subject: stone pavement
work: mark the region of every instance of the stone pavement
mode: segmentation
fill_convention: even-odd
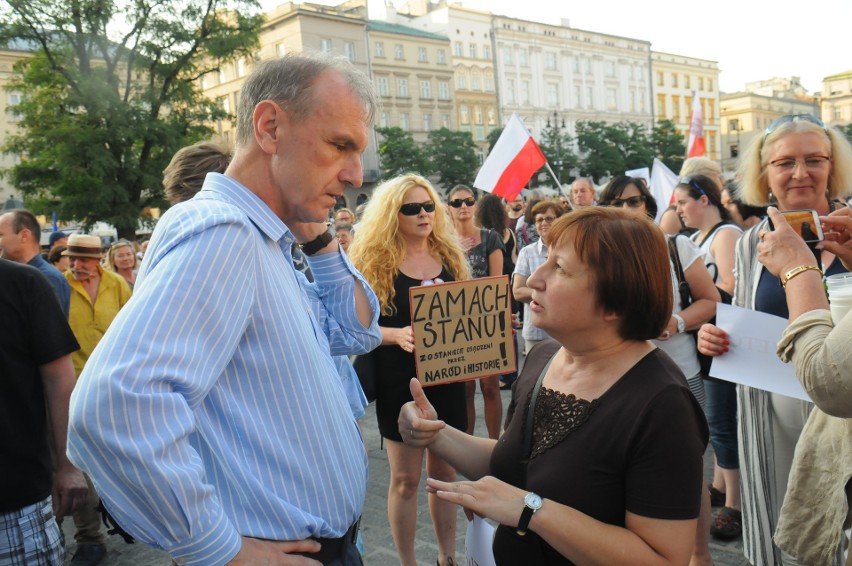
[[[365,566],[394,566],[399,564],[393,543],[386,513],[387,489],[389,478],[389,469],[385,452],[380,449],[380,438],[375,419],[375,407],[371,405],[361,423],[368,449],[370,472],[370,480],[363,513],[362,532],[366,550]],[[169,566],[172,562],[165,553],[151,549],[140,544],[127,545],[118,536],[109,536],[107,558],[102,562],[103,566]],[[437,557],[437,547],[426,503],[425,488],[419,497],[418,522],[415,546],[419,564],[423,566],[434,565]],[[725,542],[711,541],[711,551],[716,566],[749,566],[742,554],[742,540]],[[464,532],[466,521],[461,510],[458,515],[457,558],[464,558]],[[65,535],[69,542],[68,557],[72,555],[76,546],[73,540],[73,521],[65,521]],[[477,393],[477,433],[484,434],[485,427],[482,417],[482,397]],[[712,477],[712,454],[705,456],[705,477]],[[502,396],[505,409],[509,400],[509,391],[503,391]]]

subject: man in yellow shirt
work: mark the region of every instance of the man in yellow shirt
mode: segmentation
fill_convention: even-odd
[[[70,258],[70,269],[64,273],[71,287],[69,324],[81,348],[72,354],[75,374],[79,378],[86,362],[120,309],[131,297],[131,288],[120,275],[103,269],[100,264],[102,256],[100,237],[73,233],[69,238],[67,249],[61,254]],[[102,560],[106,552],[103,535],[100,530],[100,518],[97,511],[98,497],[88,477],[90,498],[86,505],[74,514],[78,549],[72,560],[72,564],[94,566]]]

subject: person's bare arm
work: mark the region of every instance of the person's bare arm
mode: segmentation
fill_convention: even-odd
[[[531,301],[531,290],[526,284],[528,277],[515,273],[513,280],[512,292],[515,300],[520,302],[527,303]]]
[[[52,490],[52,495],[54,514],[58,517],[70,515],[84,505],[87,499],[88,487],[82,472],[73,466],[66,456],[69,400],[76,381],[73,365],[70,354],[38,367],[45,395],[51,425],[52,441],[55,450],[56,466]]]

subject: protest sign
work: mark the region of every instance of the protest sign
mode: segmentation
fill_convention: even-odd
[[[516,365],[512,331],[508,276],[497,276],[465,281],[414,287],[410,289],[411,317],[414,336],[417,377],[423,386],[428,386],[507,373],[515,371]]]

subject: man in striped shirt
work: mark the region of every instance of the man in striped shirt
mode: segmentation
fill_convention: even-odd
[[[325,564],[356,565],[362,563],[353,544],[366,489],[367,457],[331,355],[369,351],[379,344],[377,297],[346,257],[323,221],[346,185],[361,186],[361,154],[366,147],[375,101],[368,78],[345,62],[320,56],[290,56],[261,63],[241,88],[235,155],[225,174],[210,173],[195,198],[170,208],[157,225],[138,277],[133,299],[120,313],[88,363],[73,396],[68,455],[91,475],[109,511],[121,525],[143,543],[166,549],[179,564],[316,564],[290,555],[301,554]],[[311,285],[294,269],[290,252],[292,242],[299,242],[316,280]]]

